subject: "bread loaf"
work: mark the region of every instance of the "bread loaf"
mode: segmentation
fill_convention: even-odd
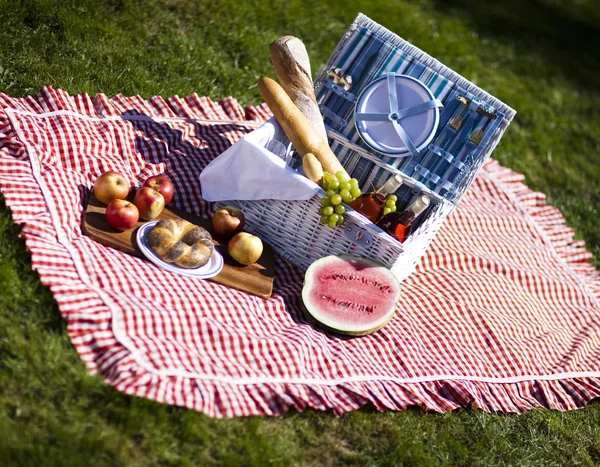
[[[327,141],[327,135],[321,114],[316,99],[308,54],[302,41],[294,36],[284,36],[269,45],[270,54],[277,76],[282,87],[302,113],[310,122],[314,130],[323,140]]]
[[[302,158],[303,174],[308,178],[318,184],[322,184],[323,174],[323,169],[321,164],[318,160],[315,155],[311,153],[306,153]]]
[[[328,145],[315,131],[308,120],[296,106],[279,84],[270,78],[265,77],[258,80],[258,89],[271,111],[298,153],[302,156],[312,152],[321,164],[323,169],[333,174],[340,171],[347,175],[347,173]]]

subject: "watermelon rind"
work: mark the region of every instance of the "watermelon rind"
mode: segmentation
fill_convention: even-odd
[[[340,334],[354,337],[358,337],[368,335],[374,333],[378,331],[384,327],[390,322],[394,315],[394,313],[391,313],[388,318],[388,319],[382,322],[378,326],[360,331],[346,330],[342,330],[328,326],[322,322],[318,320],[309,312],[304,303],[301,296],[300,298],[300,307],[309,321],[316,326],[327,331],[337,334]]]
[[[366,258],[352,255],[331,255],[320,259],[311,264],[306,272],[304,285],[300,299],[300,305],[307,318],[313,323],[324,329],[336,333],[353,336],[364,336],[375,332],[387,325],[394,315],[397,302],[400,296],[400,284],[395,276],[390,270],[380,263]],[[327,315],[320,312],[317,306],[310,302],[309,294],[310,290],[313,285],[311,281],[314,273],[317,268],[325,266],[327,262],[334,262],[338,259],[349,261],[358,261],[381,269],[389,280],[395,287],[397,291],[388,311],[377,320],[364,325],[356,324],[343,326],[338,323],[333,322]]]

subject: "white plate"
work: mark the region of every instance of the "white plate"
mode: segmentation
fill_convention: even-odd
[[[198,268],[192,269],[183,268],[171,263],[166,262],[160,259],[147,244],[147,235],[158,221],[153,221],[145,224],[138,229],[136,237],[138,245],[140,249],[147,259],[159,267],[168,271],[185,276],[206,279],[216,276],[222,269],[224,264],[224,260],[220,252],[215,248],[213,253],[207,264]]]
[[[409,154],[407,147],[398,135],[391,121],[356,121],[355,125],[359,133],[365,142],[375,150],[384,154],[393,155]],[[425,148],[432,140],[436,132],[439,120],[439,108],[436,108],[402,119],[401,124],[419,151]],[[355,112],[376,113],[389,113],[389,93],[386,75],[373,81],[362,91],[357,101]],[[420,104],[435,99],[434,95],[424,83],[412,77],[404,75],[396,75],[395,79],[398,104],[400,109]]]

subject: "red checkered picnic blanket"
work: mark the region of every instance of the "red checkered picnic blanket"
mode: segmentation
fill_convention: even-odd
[[[545,197],[522,184],[523,177],[490,160],[456,211],[446,221],[415,273],[403,283],[403,293],[395,317],[385,329],[364,338],[344,339],[324,334],[308,324],[298,306],[303,273],[282,259],[276,261],[275,293],[268,301],[213,283],[170,274],[140,259],[103,246],[81,234],[82,211],[96,176],[110,169],[126,174],[132,184],[139,184],[149,175],[164,172],[176,183],[175,206],[208,217],[212,207],[201,199],[198,174],[209,161],[268,116],[263,106],[242,109],[232,97],[216,103],[205,97],[163,98],[75,96],[47,87],[35,96],[18,99],[0,96],[0,188],[31,253],[33,267],[51,290],[66,321],[73,344],[91,372],[99,372],[107,382],[123,392],[195,409],[216,417],[282,413],[290,407],[328,409],[339,415],[370,402],[380,410],[398,410],[414,404],[429,410],[445,411],[469,404],[487,411],[519,412],[535,407],[573,409],[600,395],[600,280],[582,243],[574,240],[558,209],[545,205]]]

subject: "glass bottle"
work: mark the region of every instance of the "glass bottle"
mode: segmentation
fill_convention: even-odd
[[[375,224],[382,214],[386,196],[395,193],[402,184],[403,180],[401,176],[396,174],[386,181],[387,182],[374,192],[362,194],[352,202],[351,207],[362,214]]]
[[[411,223],[430,205],[430,201],[429,197],[425,195],[421,195],[402,212],[395,212],[389,213],[381,218],[377,224],[380,228],[396,238],[402,243],[410,233],[411,229]]]

